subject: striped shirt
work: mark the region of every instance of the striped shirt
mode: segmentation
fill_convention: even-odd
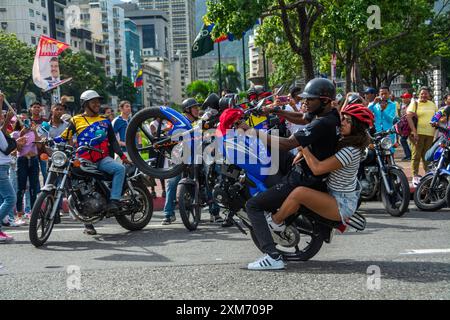
[[[357,182],[357,175],[360,163],[361,157],[361,150],[351,147],[344,147],[335,154],[335,156],[343,166],[341,169],[333,171],[329,174],[327,182],[328,188],[334,191],[339,192],[352,192],[356,190]]]

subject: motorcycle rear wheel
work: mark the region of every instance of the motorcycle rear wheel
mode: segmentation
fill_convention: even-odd
[[[42,191],[38,196],[32,208],[29,229],[29,237],[32,244],[36,247],[40,247],[46,243],[51,234],[54,224],[54,219],[49,219],[49,217],[55,204],[54,192],[46,191]],[[39,235],[40,230],[41,234]]]
[[[146,185],[140,182],[133,182],[133,187],[138,194],[136,197],[139,202],[139,210],[129,215],[121,216],[116,216],[116,221],[124,228],[130,231],[136,231],[141,230],[147,226],[151,219],[153,214],[153,201],[150,193]],[[141,216],[136,220],[136,215],[141,213]]]
[[[278,251],[282,254],[284,261],[307,261],[314,257],[320,250],[323,244],[324,240],[324,235],[318,230],[308,230],[299,230],[301,234],[301,237],[309,236],[312,239],[308,242],[306,242],[306,246],[304,249],[300,249],[297,245],[295,248],[295,252],[288,252],[289,248],[285,248],[276,243]],[[255,234],[253,228],[250,229],[250,234],[253,241],[256,246],[262,253],[267,253],[263,251]],[[313,228],[318,227],[315,223]],[[304,219],[306,217],[301,217]]]

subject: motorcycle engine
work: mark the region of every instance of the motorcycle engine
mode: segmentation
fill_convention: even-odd
[[[240,194],[243,187],[239,182],[232,181],[226,180],[215,185],[212,192],[213,198],[216,203],[223,207],[236,212],[243,208],[245,201]]]
[[[378,167],[374,166],[369,166],[364,168],[364,174],[361,180],[360,179],[361,189],[361,195],[363,199],[364,200],[368,200],[374,197],[376,194],[378,190],[379,179],[378,178]]]
[[[81,215],[85,216],[90,217],[97,215],[103,211],[107,203],[105,197],[101,194],[95,190],[95,186],[93,181],[75,180],[71,182],[76,195],[77,203],[77,207]]]

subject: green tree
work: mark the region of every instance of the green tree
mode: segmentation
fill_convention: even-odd
[[[61,71],[61,78],[65,79],[70,77],[74,80],[66,84],[61,87],[61,93],[64,95],[75,96],[75,105],[79,105],[79,98],[82,92],[89,89],[95,90],[106,99],[109,97],[107,86],[108,83],[104,68],[102,64],[95,60],[94,56],[84,52],[74,53],[70,50],[67,50],[62,53],[60,65]]]
[[[15,34],[7,34],[3,32],[0,32],[0,90],[4,92],[10,102],[19,102],[23,97],[24,91],[34,85],[32,79],[32,68],[34,60],[35,49],[34,49],[18,39]]]
[[[208,9],[207,18],[216,24],[211,35],[215,38],[230,31],[239,39],[243,33],[253,26],[258,18],[264,18],[264,25],[267,19],[279,18],[278,22],[282,28],[282,32],[284,38],[291,48],[292,52],[301,57],[304,75],[307,81],[314,78],[314,64],[311,47],[311,38],[314,26],[317,20],[325,9],[320,0],[260,0],[256,1],[240,0],[209,0],[207,3]]]
[[[232,64],[221,64],[219,70],[219,64],[214,65],[214,70],[210,76],[219,84],[219,71],[220,69],[221,86],[222,90],[229,90],[233,92],[237,92],[237,91],[242,89],[241,78],[239,71],[237,71],[236,66]]]
[[[186,88],[186,95],[189,97],[194,97],[197,101],[201,103],[205,100],[208,95],[214,92],[217,92],[217,84],[211,81],[207,82],[200,80],[196,80],[189,84]]]
[[[107,89],[109,94],[119,97],[119,101],[126,100],[133,104],[136,99],[137,90],[138,89],[134,88],[134,83],[127,77],[122,76],[119,72],[119,75],[107,80]],[[122,78],[122,81],[119,79]]]

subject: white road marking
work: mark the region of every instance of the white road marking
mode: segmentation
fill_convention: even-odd
[[[400,254],[402,254],[407,255],[423,254],[427,254],[446,253],[450,253],[450,249],[420,249],[418,250],[406,250],[408,251]]]

